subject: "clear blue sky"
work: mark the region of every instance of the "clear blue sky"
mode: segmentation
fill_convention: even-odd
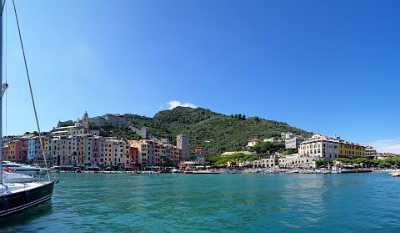
[[[385,149],[400,151],[399,101],[400,97],[400,30],[399,1],[338,0],[334,1],[288,0],[265,1],[261,0],[240,1],[236,0],[123,0],[109,1],[87,0],[45,0],[39,1],[17,0],[41,121],[44,129],[48,130],[60,120],[77,119],[86,109],[91,116],[107,113],[135,113],[151,116],[159,110],[168,108],[168,102],[174,100],[228,114],[239,113],[284,121],[301,128],[330,135],[337,135],[361,143],[385,144]],[[7,13],[7,64],[10,87],[8,95],[8,134],[14,134],[34,130],[33,118],[17,40],[15,26],[10,9]]]

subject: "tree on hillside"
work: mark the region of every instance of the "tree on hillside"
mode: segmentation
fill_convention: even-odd
[[[259,154],[272,154],[279,151],[283,150],[286,147],[282,144],[276,144],[269,142],[261,142],[257,144],[252,148]]]

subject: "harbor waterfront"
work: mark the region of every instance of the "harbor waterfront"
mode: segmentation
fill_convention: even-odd
[[[163,174],[143,175],[121,174],[76,174],[70,173],[60,174],[60,182],[56,188],[52,202],[1,220],[0,225],[0,232],[10,233],[37,232],[57,232],[61,233],[76,232],[328,232],[400,232],[398,208],[400,201],[398,194],[400,190],[400,179],[391,177],[386,173],[375,173],[333,175],[297,174],[251,175],[238,174],[204,175],[198,176],[179,174]]]

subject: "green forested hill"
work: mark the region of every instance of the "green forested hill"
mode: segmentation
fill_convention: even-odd
[[[262,119],[257,117],[246,118],[245,116],[240,114],[231,116],[213,112],[209,110],[200,108],[195,109],[189,108],[179,107],[172,110],[163,111],[156,114],[153,119],[157,127],[165,130],[173,137],[180,133],[188,136],[192,146],[204,146],[208,148],[210,153],[218,153],[226,151],[240,150],[247,144],[248,140],[255,137],[260,138],[264,138],[278,136],[283,132],[292,132],[296,134],[305,135],[310,134],[303,130],[289,126],[287,123]]]
[[[286,123],[282,122],[267,120],[256,117],[247,118],[240,114],[231,116],[213,112],[209,110],[201,108],[192,108],[178,107],[174,109],[162,111],[156,114],[153,118],[131,114],[123,115],[128,119],[129,125],[139,128],[144,126],[148,127],[151,135],[158,138],[169,138],[173,143],[177,134],[183,134],[189,137],[189,140],[192,147],[199,146],[203,146],[207,148],[211,154],[241,149],[246,145],[248,140],[255,137],[260,138],[265,138],[275,136],[280,136],[281,132],[291,132],[302,135],[307,135],[310,133],[297,128],[292,127]],[[108,126],[101,129],[105,136],[114,136],[132,138],[138,138],[138,136],[131,132],[128,127],[110,127]]]

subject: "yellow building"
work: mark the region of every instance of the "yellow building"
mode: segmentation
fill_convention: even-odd
[[[366,147],[358,144],[350,143],[352,142],[342,141],[343,140],[339,141],[339,157],[346,158],[352,157],[356,157],[365,156],[366,154]]]
[[[44,149],[43,151],[45,155],[48,155],[49,151],[49,141],[50,139],[46,137],[42,137],[42,141],[43,145],[42,145]],[[39,155],[42,156],[42,154]]]
[[[8,148],[6,156],[5,155],[4,160],[15,161],[16,149],[16,144],[12,141],[7,144]]]

